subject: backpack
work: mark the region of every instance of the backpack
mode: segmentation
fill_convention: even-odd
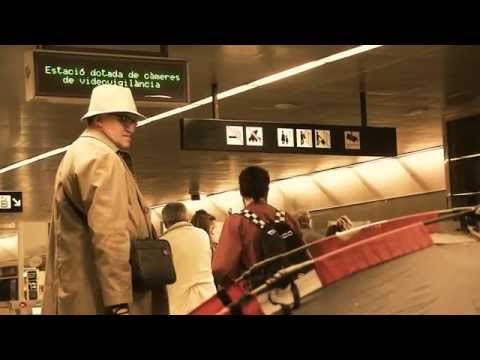
[[[240,214],[260,229],[259,247],[260,251],[257,261],[261,261],[286,252],[300,246],[301,242],[297,235],[286,221],[284,211],[276,210],[275,217],[273,222],[266,222],[260,218],[253,212],[247,209],[243,209]],[[297,254],[285,258],[279,259],[262,267],[251,274],[247,280],[251,289],[258,287],[280,270],[294,264],[308,260],[308,256],[306,252],[302,251]],[[290,283],[292,279],[287,279],[278,286],[284,288]]]

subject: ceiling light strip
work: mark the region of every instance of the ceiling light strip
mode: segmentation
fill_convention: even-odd
[[[340,52],[324,58],[300,65],[275,74],[262,78],[258,80],[254,81],[248,85],[253,88],[266,85],[298,74],[324,65],[333,62],[359,54],[382,46],[384,45],[363,45],[351,49]],[[221,94],[217,95],[220,99]]]
[[[476,191],[478,192],[469,192],[463,193],[449,194],[449,196],[464,196],[479,195],[480,193],[480,191]]]
[[[473,155],[468,155],[455,158],[451,158],[449,161],[452,162],[460,160],[473,158],[480,157],[480,154],[471,154]],[[448,163],[448,160],[446,160],[447,161]]]
[[[362,45],[357,47],[350,49],[328,56],[324,58],[303,64],[280,72],[254,81],[250,83],[238,86],[217,94],[218,101],[250,90],[262,86],[273,83],[298,74],[321,66],[333,62],[375,49],[384,45]],[[169,117],[173,115],[187,111],[212,102],[212,98],[211,96],[185,106],[159,114],[138,123],[139,128],[140,127],[152,122]]]
[[[66,146],[66,147],[54,149],[54,150],[44,153],[28,159],[23,160],[8,166],[4,168],[0,169],[0,174],[5,173],[30,164],[41,160],[46,158],[51,157],[64,152],[68,150],[69,146]]]
[[[212,96],[205,98],[197,101],[193,103],[174,109],[167,111],[152,117],[148,118],[137,123],[137,127],[140,127],[148,124],[155,121],[168,117],[199,107],[207,104],[212,102]]]
[[[378,48],[384,45],[362,45],[326,57],[321,59],[309,62],[280,72],[254,81],[250,83],[238,86],[220,93],[216,96],[219,100],[239,94],[255,88],[269,84],[321,66],[330,63]],[[137,127],[141,127],[150,123],[181,113],[194,109],[212,102],[212,97],[210,96],[205,98],[184,106],[164,112],[146,119],[137,123]],[[68,148],[68,146],[56,149],[29,159],[23,160],[19,162],[0,169],[0,174],[5,173],[40,160],[65,152]]]

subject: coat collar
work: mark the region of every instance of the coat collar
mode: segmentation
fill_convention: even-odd
[[[172,231],[181,227],[185,227],[186,226],[190,227],[194,226],[190,223],[186,221],[181,221],[176,223],[169,228],[167,230],[163,235],[164,235]]]
[[[111,148],[115,153],[119,151],[120,149],[102,132],[96,129],[92,129],[88,128],[79,136],[82,137],[87,137],[94,138],[100,141]]]

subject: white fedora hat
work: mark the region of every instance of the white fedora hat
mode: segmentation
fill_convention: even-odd
[[[124,113],[130,115],[133,119],[137,121],[145,119],[145,117],[138,112],[130,89],[125,87],[114,85],[105,84],[93,88],[88,111],[81,119],[81,121],[96,115],[112,113]]]

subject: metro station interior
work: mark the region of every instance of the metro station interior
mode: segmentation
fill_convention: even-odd
[[[226,217],[243,209],[237,178],[243,168],[255,165],[268,170],[271,179],[268,203],[292,214],[305,210],[310,212],[315,231],[325,238],[327,227],[346,214],[356,228],[392,219],[478,206],[480,190],[479,166],[480,142],[474,140],[480,129],[480,83],[474,74],[480,59],[480,45],[379,45],[356,52],[361,45],[74,45],[51,46],[31,45],[1,45],[0,50],[0,79],[4,89],[0,98],[0,197],[21,192],[21,211],[13,206],[20,201],[13,196],[0,207],[0,314],[41,314],[55,177],[66,148],[81,134],[85,126],[80,120],[88,106],[88,96],[78,101],[67,96],[62,99],[45,96],[29,96],[27,57],[35,50],[61,54],[70,52],[184,60],[187,64],[186,101],[172,103],[161,98],[137,103],[139,112],[148,118],[137,128],[131,151],[136,181],[149,207],[152,224],[160,236],[165,232],[162,211],[168,202],[184,202],[190,216],[202,208],[215,217],[213,241],[218,243]],[[480,290],[474,281],[480,274],[480,262],[473,257],[480,250],[478,230],[464,234],[466,241],[448,245],[434,238],[437,250],[423,249],[346,276],[333,285],[317,290],[316,299],[299,306],[299,314],[475,314],[480,312]],[[298,145],[283,151],[279,146],[273,151],[228,147],[221,138],[198,132],[203,148],[190,148],[182,124],[183,119],[202,119],[211,123],[258,126],[271,123],[288,128],[329,126],[333,129],[353,127],[394,128],[394,154],[382,155],[351,151],[328,152],[310,153]],[[409,305],[401,308],[392,298],[403,296],[387,284],[397,277]],[[465,281],[452,285],[456,271],[465,271]],[[458,298],[447,298],[452,291],[444,282],[456,287]],[[365,143],[380,144],[383,140],[365,137]],[[377,297],[366,290],[371,287],[379,288]]]

